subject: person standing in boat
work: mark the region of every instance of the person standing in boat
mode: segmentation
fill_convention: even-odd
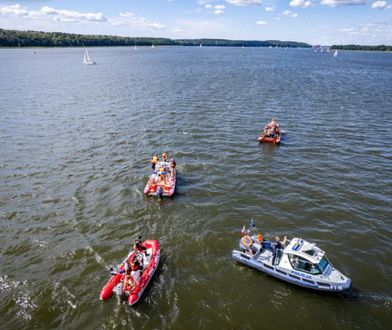
[[[275,242],[273,244],[273,257],[272,262],[273,266],[275,264],[275,260],[277,256],[279,250],[283,250],[285,246],[287,238],[285,235],[283,242],[281,242],[279,236],[276,236],[275,238]]]

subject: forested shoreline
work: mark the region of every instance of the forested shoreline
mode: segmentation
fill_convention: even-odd
[[[350,44],[348,45],[333,45],[332,44],[331,49],[344,50],[354,50],[373,51],[392,51],[392,46],[384,45],[378,45],[370,46],[360,45]]]
[[[303,42],[272,40],[239,40],[217,39],[177,39],[146,37],[125,37],[110,35],[88,35],[57,32],[25,31],[0,29],[0,47],[87,47],[110,46],[149,46],[153,45],[158,46],[200,46],[245,47],[270,47],[309,48],[313,46]],[[392,51],[392,46],[384,45],[376,45],[370,46],[350,44],[348,45],[332,45],[330,49],[345,50],[386,51]]]
[[[28,31],[8,30],[0,29],[0,47],[81,47],[104,46],[150,46],[153,44],[156,46],[210,46],[247,47],[295,47],[308,48],[312,46],[302,42],[271,40],[264,41],[254,40],[237,40],[215,39],[177,39],[144,37],[124,37],[109,35],[87,35],[66,33],[54,32]]]

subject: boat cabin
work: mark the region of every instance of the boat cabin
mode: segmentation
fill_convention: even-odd
[[[302,239],[298,238],[294,238],[284,250],[283,253],[288,259],[292,268],[296,270],[314,275],[319,275],[324,273],[329,266],[333,267],[332,266],[326,257],[325,252],[318,248],[314,243],[310,243]]]

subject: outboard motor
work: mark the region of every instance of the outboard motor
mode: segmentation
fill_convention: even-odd
[[[163,193],[163,189],[160,185],[157,189],[157,195],[161,200]]]

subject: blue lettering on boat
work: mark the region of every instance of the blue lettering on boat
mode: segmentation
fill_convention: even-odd
[[[306,274],[304,274],[294,271],[290,272],[295,275],[303,277],[309,279],[311,279],[311,276]]]

